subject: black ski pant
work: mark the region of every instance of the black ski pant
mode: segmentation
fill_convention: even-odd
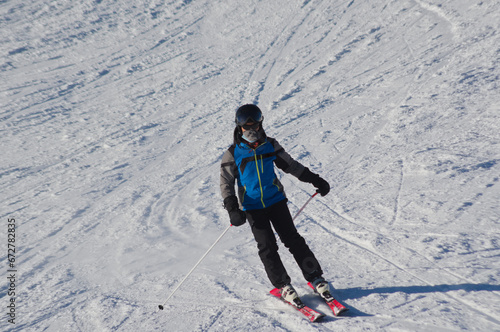
[[[298,233],[293,221],[285,199],[273,205],[263,209],[251,210],[247,210],[246,214],[258,247],[258,252],[267,274],[274,287],[281,288],[285,285],[290,283],[291,279],[286,271],[284,266],[278,253],[278,245],[272,227],[273,227],[284,245],[294,257],[304,276],[307,281],[312,281],[318,277],[321,277],[323,272],[317,260],[302,236]]]

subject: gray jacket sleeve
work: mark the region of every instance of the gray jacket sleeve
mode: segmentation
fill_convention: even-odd
[[[286,173],[292,174],[294,176],[298,178],[301,176],[306,168],[301,164],[292,158],[274,138],[271,142],[272,143],[276,152],[276,156],[275,165],[279,168]]]
[[[220,189],[223,200],[224,200],[228,197],[232,196],[236,196],[235,187],[235,183],[238,170],[232,153],[228,149],[222,157],[220,173]]]

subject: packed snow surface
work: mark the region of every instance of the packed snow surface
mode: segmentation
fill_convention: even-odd
[[[3,230],[0,293],[1,331],[500,331],[500,2],[491,0],[267,0],[33,1],[4,0],[0,2],[0,130],[2,135],[0,169],[0,212]],[[232,142],[235,109],[245,103],[256,103],[263,110],[266,133],[277,140],[294,158],[329,181],[333,190],[325,197],[315,197],[295,222],[320,261],[337,299],[351,308],[345,317],[334,318],[321,300],[312,294],[290,254],[282,245],[280,252],[300,296],[311,307],[328,315],[321,323],[310,323],[267,292],[272,288],[261,265],[249,226],[232,227],[165,305],[163,312],[158,308],[230,223],[219,194],[219,169],[222,154]],[[280,172],[293,215],[314,192],[314,187]],[[8,272],[8,222],[15,223],[15,272]],[[9,315],[11,299],[15,305],[14,318]]]

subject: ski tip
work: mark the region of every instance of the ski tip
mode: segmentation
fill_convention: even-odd
[[[326,318],[326,315],[321,313],[322,314],[315,316],[312,320],[311,318],[311,322],[317,322],[321,321],[325,316]]]
[[[335,313],[335,316],[339,316],[343,315],[350,310],[346,307],[342,306],[343,307],[339,309],[337,313]]]
[[[270,291],[269,293],[277,297],[281,297],[281,293],[279,289],[277,288],[275,288],[271,290]]]

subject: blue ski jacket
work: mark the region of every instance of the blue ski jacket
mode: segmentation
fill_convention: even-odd
[[[244,210],[262,209],[286,199],[284,188],[276,175],[274,167],[275,165],[286,173],[289,173],[299,178],[306,168],[292,158],[274,138],[266,137],[265,132],[257,147],[253,148],[241,140],[241,136],[236,127],[235,132],[235,143],[224,153],[221,163],[221,172],[220,183],[222,198],[225,199],[230,196],[236,194],[235,189],[235,184],[237,184],[237,194],[239,199],[240,207]]]

